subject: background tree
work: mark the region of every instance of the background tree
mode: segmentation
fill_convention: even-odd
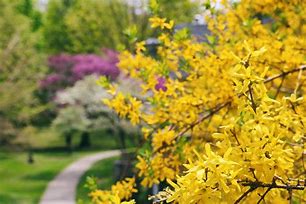
[[[66,51],[67,49],[71,44],[71,43],[68,37],[67,28],[64,19],[70,7],[74,4],[75,0],[50,0],[48,3],[47,9],[43,19],[43,25],[44,23],[42,30],[44,38],[44,45],[47,51],[51,53],[58,53]]]
[[[149,1],[151,10],[155,13],[155,15],[161,16],[166,18],[174,20],[177,23],[189,23],[193,21],[196,14],[199,14],[200,10],[200,5],[201,5],[199,1],[181,0],[151,0]]]
[[[44,54],[37,52],[36,45],[36,40],[38,33],[32,33],[33,29],[31,27],[31,20],[19,12],[18,7],[20,2],[13,2],[1,0],[0,3],[0,14],[1,12],[0,25],[1,32],[0,41],[0,117],[2,121],[1,124],[11,128],[2,128],[7,131],[0,131],[1,138],[18,134],[16,132],[12,135],[12,131],[9,130],[18,128],[28,124],[35,115],[42,111],[45,107],[40,104],[38,99],[34,95],[35,90],[37,90],[38,86],[37,80],[41,79],[45,70],[44,64]],[[9,132],[8,136],[6,132]]]
[[[19,0],[19,5],[17,5],[17,9],[18,9],[20,13],[28,17],[31,21],[32,29],[33,31],[37,31],[42,25],[42,16],[41,12],[36,9],[34,5],[36,1],[33,2],[33,0]]]
[[[118,61],[117,52],[109,49],[103,49],[103,55],[89,54],[79,54],[75,55],[63,54],[56,55],[49,57],[48,61],[49,71],[48,75],[42,80],[40,82],[40,93],[43,98],[47,101],[53,100],[53,98],[57,91],[73,86],[77,81],[82,80],[86,76],[95,74],[96,75],[103,75],[108,77],[112,80],[116,79],[120,72],[116,65]]]
[[[122,149],[126,148],[126,140],[132,135],[134,141],[137,141],[137,128],[132,126],[125,120],[119,120],[112,110],[101,103],[101,99],[105,99],[110,98],[111,95],[104,89],[99,86],[96,81],[98,80],[99,76],[95,75],[85,76],[82,80],[77,81],[74,86],[65,89],[56,93],[55,102],[60,109],[57,117],[54,122],[61,132],[65,133],[65,134],[70,132],[66,130],[77,130],[81,134],[80,147],[86,147],[90,146],[90,134],[95,131],[106,132],[109,130],[117,137],[118,145]],[[119,89],[132,95],[137,95],[138,91],[137,84],[126,76],[121,75],[116,80],[119,85]],[[82,110],[82,117],[74,115]],[[88,121],[87,122],[86,128],[84,128],[84,120]],[[77,109],[74,114],[73,109]],[[67,117],[71,118],[69,122]],[[82,120],[77,118],[84,118]],[[66,115],[66,113],[72,116]],[[75,128],[81,126],[81,128]]]
[[[151,14],[151,11],[156,10],[154,3],[149,3],[146,1],[139,1],[132,3],[128,1],[120,0],[103,0],[105,1],[91,0],[86,1],[78,0],[69,0],[63,1],[55,0],[51,0],[48,5],[44,26],[44,33],[46,46],[48,50],[54,53],[66,52],[71,53],[99,53],[101,47],[120,49],[124,48],[131,49],[131,45],[137,40],[145,40],[150,34],[148,19]],[[170,1],[161,0],[160,5],[161,13],[167,17],[181,22],[190,22],[199,9],[199,3],[192,3],[188,0]]]

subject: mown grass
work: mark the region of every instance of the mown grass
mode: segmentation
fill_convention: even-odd
[[[21,152],[17,153],[7,152],[0,152],[0,203],[7,204],[37,204],[49,181],[61,170],[70,163],[75,160],[86,154],[85,152],[79,153],[68,154],[64,152],[60,153],[35,153],[34,158],[35,162],[32,164],[27,163],[27,153]]]
[[[80,138],[77,134],[73,139],[73,151],[70,155],[65,149],[65,139],[55,131],[49,128],[34,131],[27,138],[23,138],[16,142],[24,144],[21,148],[17,147],[0,147],[0,204],[37,204],[47,185],[59,172],[71,163],[81,157],[94,152],[112,149],[118,149],[118,142],[116,141],[116,137],[104,131],[97,131],[91,135],[92,146],[87,148],[80,149],[78,146]],[[92,170],[98,173],[102,168],[101,172],[96,175],[98,177],[106,175],[107,177],[112,178],[112,159],[106,160],[106,165],[99,163],[97,169]],[[28,154],[27,151],[30,147],[34,153],[34,158],[35,162],[32,165],[27,163]],[[110,186],[112,181],[105,178],[105,185],[101,183],[102,187]],[[82,194],[84,199],[86,196],[86,190],[81,183]],[[132,147],[133,143],[129,137],[127,140],[127,146]],[[96,173],[89,172],[84,178],[88,175],[95,175]]]

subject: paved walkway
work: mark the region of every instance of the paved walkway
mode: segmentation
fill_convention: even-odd
[[[113,150],[111,151],[106,151],[87,156],[80,159],[70,165],[59,174],[49,183],[47,188],[44,193],[40,201],[40,204],[74,204],[77,202],[75,201],[77,186],[79,181],[82,175],[97,161],[120,155],[120,150]]]

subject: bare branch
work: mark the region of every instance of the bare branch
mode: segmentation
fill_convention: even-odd
[[[255,187],[251,187],[237,199],[234,204],[236,204],[240,203],[240,200],[241,202],[243,198],[247,197],[247,195],[256,189],[256,187],[254,188]]]
[[[260,204],[261,201],[263,201],[268,192],[273,188],[271,187],[269,187],[261,197],[260,200],[258,200],[257,204]]]
[[[258,200],[257,204],[264,200],[265,196],[273,189],[284,189],[288,191],[289,195],[288,201],[289,199],[291,203],[292,201],[292,191],[295,190],[305,190],[306,186],[299,183],[297,185],[293,185],[288,183],[286,183],[279,177],[274,177],[272,183],[264,183],[257,180],[255,181],[247,181],[249,180],[243,181],[239,181],[239,183],[240,183],[244,186],[250,187],[247,191],[240,196],[235,202],[235,204],[237,204],[243,200],[248,194],[255,190],[259,188],[268,188],[263,195],[260,195],[261,198]],[[281,180],[283,184],[278,184],[277,185],[276,180]]]
[[[250,95],[251,106],[255,113],[256,113],[256,104],[254,100],[252,89],[251,83],[250,85],[249,83],[248,88]]]
[[[278,95],[279,94],[284,81],[285,77],[284,75],[281,79],[281,82],[277,89],[277,91],[274,97],[276,99]]]
[[[284,77],[289,74],[296,72],[299,72],[301,69],[302,71],[306,70],[306,65],[301,65],[301,66],[292,70],[286,72],[280,73],[282,74],[275,75],[264,80],[264,83],[267,83],[274,80],[278,78]]]
[[[270,188],[270,187],[278,189],[283,189],[287,190],[289,189],[296,190],[304,190],[305,188],[305,186],[301,185],[282,184],[272,183],[265,183],[258,181],[241,181],[240,184],[241,182],[243,186],[247,186],[259,188]]]

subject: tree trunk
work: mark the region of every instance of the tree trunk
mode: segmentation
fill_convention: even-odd
[[[117,126],[118,131],[118,135],[121,143],[121,148],[124,149],[126,148],[125,139],[125,131],[119,126]]]
[[[89,132],[83,132],[81,136],[81,141],[80,139],[79,147],[82,148],[90,147],[91,145],[90,135]]]
[[[29,164],[33,164],[34,162],[33,152],[32,149],[29,149],[28,154],[28,162]]]
[[[66,133],[65,136],[66,149],[70,154],[72,151],[72,134],[70,133]]]

